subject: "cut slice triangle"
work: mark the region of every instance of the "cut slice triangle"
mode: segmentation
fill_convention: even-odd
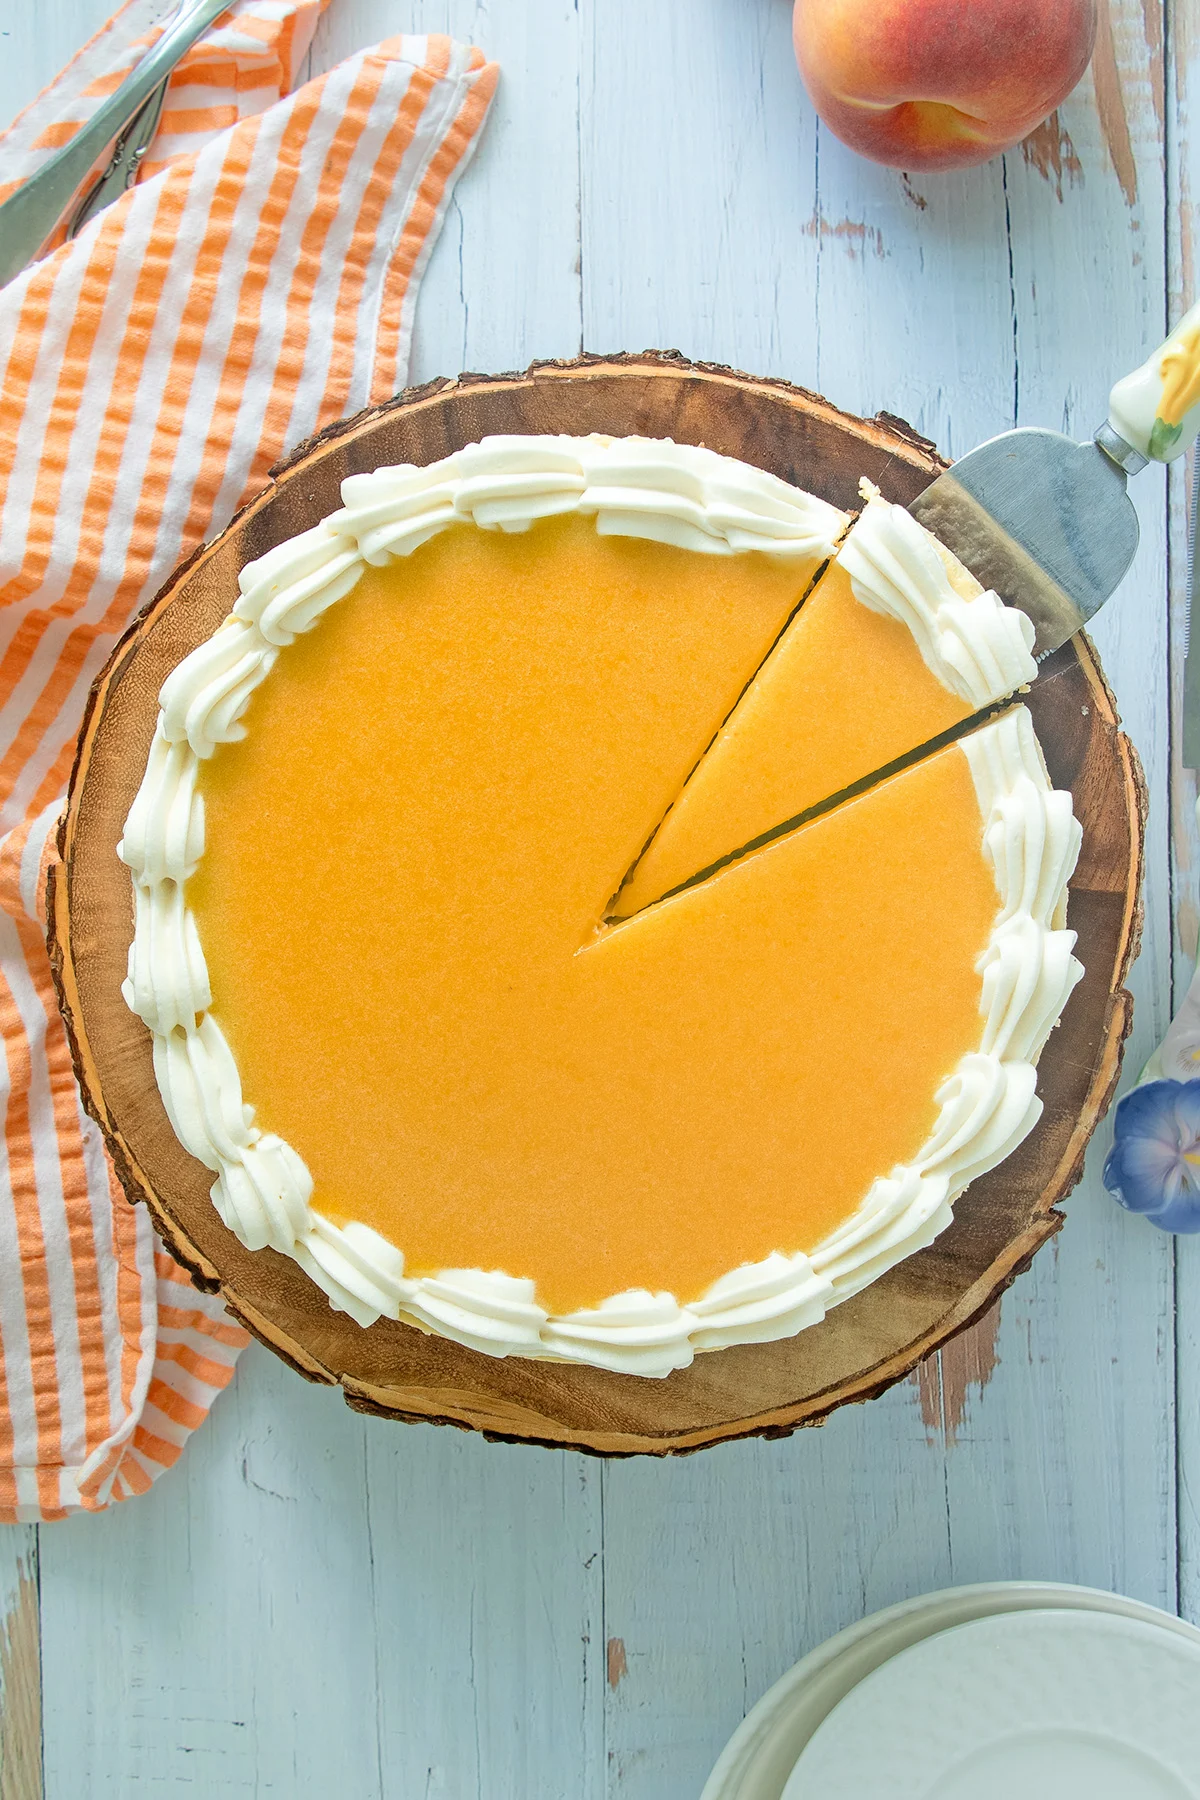
[[[829,567],[768,655],[619,890],[609,916],[627,918],[762,837],[899,763],[1034,678],[1033,628],[1023,614],[1002,604],[903,510],[873,495]]]

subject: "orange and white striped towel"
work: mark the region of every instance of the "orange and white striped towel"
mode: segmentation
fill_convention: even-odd
[[[50,1519],[142,1492],[173,1462],[231,1374],[246,1335],[160,1250],[143,1210],[128,1205],[80,1103],[42,938],[45,866],[88,688],[122,629],[183,556],[223,525],[284,452],[331,420],[388,396],[404,382],[415,290],[457,177],[476,142],[498,75],[479,53],[437,36],[394,36],[288,94],[325,0],[239,0],[179,65],[140,184],[0,293],[0,1104],[0,1519]],[[0,140],[0,195],[26,177],[121,77],[153,35],[153,0],[132,0]]]

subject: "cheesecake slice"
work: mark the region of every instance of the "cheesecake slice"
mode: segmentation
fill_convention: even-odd
[[[906,512],[869,490],[866,506],[824,574],[749,685],[620,889],[611,916],[626,917],[755,841],[880,773],[1034,678],[1033,629],[1022,613],[1004,606]]]

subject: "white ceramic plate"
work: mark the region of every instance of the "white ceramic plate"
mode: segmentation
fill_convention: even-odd
[[[1141,1620],[1200,1644],[1200,1632],[1177,1618],[1139,1602],[1100,1590],[1049,1583],[995,1582],[939,1591],[902,1602],[864,1619],[820,1645],[782,1677],[754,1707],[731,1738],[705,1785],[701,1800],[781,1800],[786,1783],[804,1747],[827,1714],[860,1680],[900,1651],[936,1633],[975,1618],[1036,1608],[1100,1611]]]
[[[1165,1632],[1160,1625],[1100,1612],[1033,1610],[974,1620],[937,1633],[897,1654],[862,1680],[834,1707],[811,1737],[785,1786],[785,1800],[1015,1800],[1200,1800],[1200,1645]]]

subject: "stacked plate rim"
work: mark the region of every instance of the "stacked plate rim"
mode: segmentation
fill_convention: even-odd
[[[729,1741],[703,1789],[701,1800],[808,1800],[807,1771],[798,1767],[823,1724],[870,1676],[916,1646],[975,1622],[1024,1613],[1038,1613],[1057,1620],[1084,1613],[1132,1622],[1135,1628],[1174,1636],[1187,1661],[1200,1657],[1200,1631],[1181,1619],[1143,1603],[1098,1589],[1042,1582],[996,1582],[942,1590],[910,1599],[870,1616],[825,1641],[789,1670],[758,1702]],[[827,1758],[821,1759],[819,1742],[812,1753],[820,1767],[820,1783],[812,1786],[813,1800],[832,1800]],[[1144,1792],[1177,1795],[1183,1800],[1200,1795],[1200,1768],[1194,1786],[1149,1786]],[[851,1706],[862,1712],[866,1689]]]

